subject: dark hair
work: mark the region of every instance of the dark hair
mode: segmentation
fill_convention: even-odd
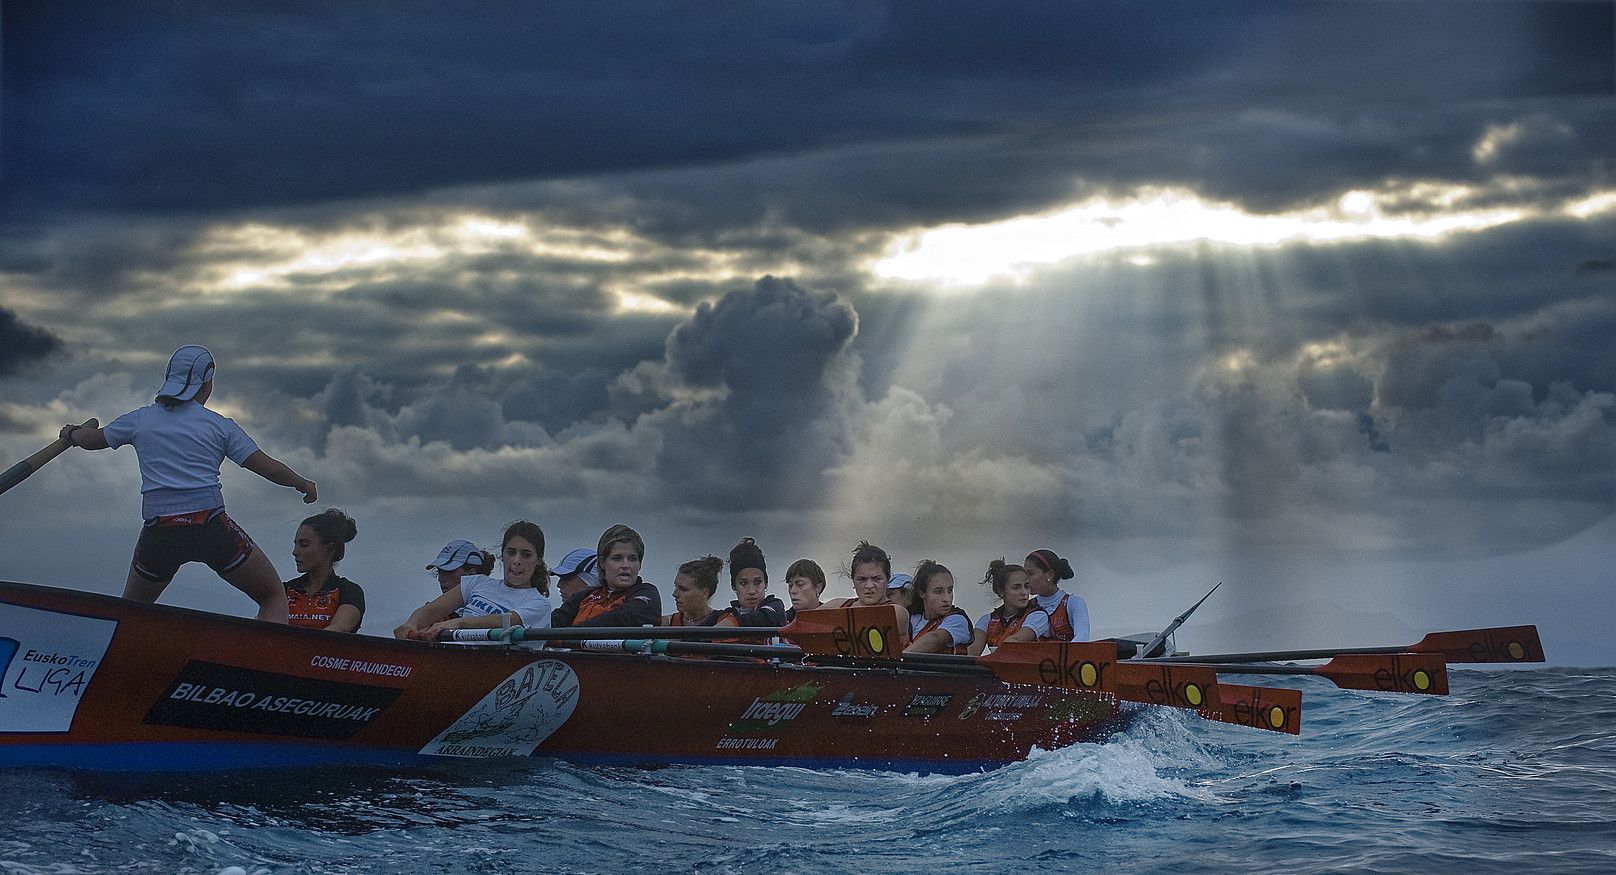
[[[625,524],[616,524],[607,529],[600,538],[597,545],[597,556],[602,565],[609,552],[609,548],[614,544],[620,542],[630,543],[636,548],[637,554],[643,562],[645,553],[644,542],[638,532]]]
[[[493,552],[478,548],[471,553],[463,567],[468,573],[488,575],[492,574],[495,568],[496,560]]]
[[[1068,561],[1047,549],[1039,549],[1028,554],[1026,561],[1028,571],[1035,564],[1044,570],[1053,572],[1058,580],[1064,580],[1074,578],[1074,573]]]
[[[939,574],[948,574],[952,577],[952,572],[945,566],[930,559],[924,559],[918,565],[913,576],[915,598],[923,605],[931,578]]]
[[[357,533],[356,523],[341,510],[333,507],[303,520],[300,525],[310,527],[320,542],[330,549],[333,564],[343,559],[345,552],[345,544],[355,538]]]
[[[823,593],[827,583],[826,576],[822,568],[813,560],[805,558],[795,561],[788,569],[784,578],[788,582],[795,577],[806,577],[812,582],[818,592]]]
[[[763,572],[766,580],[767,574],[764,554],[752,537],[745,537],[730,551],[729,558],[730,576],[733,584],[737,578],[740,571],[749,568],[756,568]]]
[[[854,572],[859,565],[873,563],[881,565],[888,579],[891,579],[891,560],[888,554],[881,548],[871,544],[867,541],[861,541],[853,551],[849,571]]]
[[[687,561],[678,567],[677,573],[690,576],[697,584],[704,588],[710,597],[716,593],[718,582],[718,575],[724,566],[724,562],[718,556],[709,555],[699,559]]]
[[[529,580],[543,595],[549,596],[549,571],[544,559],[545,539],[541,528],[535,523],[525,520],[519,520],[510,524],[505,531],[500,543],[502,552],[513,537],[520,537],[531,542],[537,553],[537,562]]]
[[[992,590],[1000,599],[1004,598],[1008,582],[1015,573],[1025,573],[1025,569],[1021,565],[1008,564],[1004,558],[999,558],[991,561],[988,566],[985,577],[981,582],[991,586]]]

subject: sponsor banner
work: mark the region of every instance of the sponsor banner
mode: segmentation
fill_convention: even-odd
[[[65,733],[69,730],[86,688],[102,663],[117,625],[117,621],[66,614],[0,603],[0,733]]]
[[[853,692],[849,692],[836,702],[831,711],[831,716],[835,718],[852,719],[871,719],[878,715],[879,705],[871,703],[860,703],[855,701]]]
[[[803,713],[809,703],[813,702],[822,686],[809,682],[793,688],[778,690],[752,700],[737,720],[730,725],[729,732],[733,735],[748,735],[771,734],[783,724],[790,723]]]
[[[535,748],[567,722],[576,707],[580,685],[578,677],[570,666],[557,660],[538,660],[516,671],[487,694],[467,712],[420,750],[422,754],[471,758],[531,755]]]
[[[189,661],[161,698],[150,707],[143,721],[147,724],[336,740],[349,740],[403,693],[397,688],[306,678],[193,660]]]
[[[931,694],[922,693],[914,695],[903,711],[903,717],[927,719],[940,715],[954,697],[950,694]]]

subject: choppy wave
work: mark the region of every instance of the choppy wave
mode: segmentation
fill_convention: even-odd
[[[0,774],[0,873],[247,873],[700,871],[707,872],[901,871],[969,865],[990,871],[1021,872],[1100,868],[1125,872],[1246,871],[1609,872],[1616,864],[1616,670],[1455,671],[1448,698],[1380,695],[1308,687],[1301,739],[1210,723],[1178,711],[1153,710],[1105,741],[1034,753],[1027,761],[982,774],[945,776],[751,767],[593,768],[554,762],[470,764],[451,771],[407,772],[366,770],[126,777],[31,769]]]

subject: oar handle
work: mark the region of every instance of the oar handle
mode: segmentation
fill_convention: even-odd
[[[4,493],[20,483],[70,447],[70,443],[59,437],[38,451],[7,469],[0,477],[0,493]],[[76,427],[98,428],[99,420],[93,417]]]

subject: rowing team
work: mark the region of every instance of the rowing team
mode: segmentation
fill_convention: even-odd
[[[65,424],[58,437],[67,445],[94,451],[133,445],[140,465],[143,525],[123,591],[126,598],[155,602],[183,564],[202,561],[258,604],[258,619],[356,632],[364,611],[363,589],[333,571],[358,529],[353,520],[335,508],[305,519],[295,534],[293,556],[301,576],[283,583],[263,550],[226,514],[218,470],[226,458],[272,482],[301,492],[305,504],[317,501],[317,485],[263,451],[234,421],[207,408],[217,368],[210,350],[190,344],[175,351],[152,404],[122,414],[105,427]],[[398,637],[435,639],[440,631],[461,628],[678,625],[780,627],[799,611],[820,608],[826,574],[813,560],[799,560],[786,572],[792,610],[770,594],[763,552],[750,537],[734,547],[728,562],[736,598],[728,609],[711,609],[722,561],[713,555],[682,564],[674,582],[675,613],[662,615],[659,590],[639,577],[645,542],[632,528],[617,524],[601,535],[593,556],[574,550],[559,569],[565,599],[552,607],[543,531],[535,523],[520,521],[509,525],[501,542],[502,575],[494,578],[492,560],[468,542],[451,542],[430,569],[439,574],[442,595],[417,610],[394,633]],[[911,575],[893,575],[890,556],[880,548],[861,541],[849,565],[856,595],[824,606],[891,604],[908,615],[915,652],[978,652],[1003,640],[1088,640],[1088,611],[1082,599],[1059,589],[1058,581],[1073,577],[1069,563],[1047,549],[1032,552],[1023,566],[992,563],[984,580],[1005,603],[973,626],[953,602],[954,575],[945,567],[928,559]]]

